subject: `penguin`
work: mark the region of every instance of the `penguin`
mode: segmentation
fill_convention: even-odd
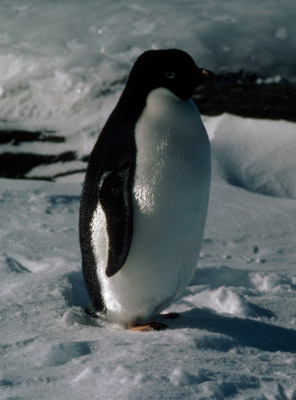
[[[167,325],[151,320],[174,301],[181,297],[191,280],[197,264],[206,220],[210,189],[211,173],[211,156],[209,140],[198,109],[191,97],[196,87],[212,80],[216,76],[211,71],[198,67],[187,52],[177,49],[149,50],[139,56],[131,70],[124,90],[101,132],[90,155],[81,196],[79,224],[79,232],[83,274],[90,299],[90,314],[104,316],[109,320],[123,324],[130,329],[142,331],[165,329]]]

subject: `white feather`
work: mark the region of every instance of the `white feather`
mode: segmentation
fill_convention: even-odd
[[[198,110],[192,100],[184,101],[180,99],[167,89],[160,88],[151,92],[147,99],[147,104],[135,128],[135,134],[137,153],[135,182],[133,191],[134,225],[133,237],[129,254],[126,262],[120,271],[109,279],[105,273],[107,260],[108,246],[105,215],[99,205],[94,216],[92,226],[93,238],[92,242],[96,256],[98,272],[105,304],[112,319],[123,321],[145,320],[167,306],[175,299],[181,296],[191,279],[196,266],[201,245],[206,217],[209,194],[211,169],[209,140]]]

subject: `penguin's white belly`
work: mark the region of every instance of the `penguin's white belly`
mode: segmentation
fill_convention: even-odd
[[[210,150],[208,138],[197,109],[192,100],[188,101],[181,100],[167,90],[161,88],[150,93],[147,100],[147,105],[139,120],[135,131],[137,158],[133,195],[134,221],[133,236],[130,251],[126,262],[119,272],[109,279],[105,274],[108,243],[106,233],[104,215],[99,206],[94,219],[97,232],[94,231],[93,244],[100,241],[100,245],[95,251],[97,257],[99,274],[103,297],[111,318],[124,321],[144,320],[167,306],[184,292],[191,279],[196,266],[202,240],[207,211],[210,183]]]

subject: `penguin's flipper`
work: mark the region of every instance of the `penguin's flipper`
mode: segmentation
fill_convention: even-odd
[[[101,185],[99,193],[99,199],[106,217],[107,227],[107,231],[109,240],[108,259],[106,271],[106,276],[111,277],[118,272],[126,261],[130,248],[133,231],[133,215],[131,189],[132,183],[132,169],[129,164],[122,169],[110,172],[105,174],[106,176]]]

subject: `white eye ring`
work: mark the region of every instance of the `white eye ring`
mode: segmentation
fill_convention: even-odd
[[[175,73],[171,71],[167,71],[169,72],[165,72],[165,76],[170,79],[173,79],[175,77]]]

